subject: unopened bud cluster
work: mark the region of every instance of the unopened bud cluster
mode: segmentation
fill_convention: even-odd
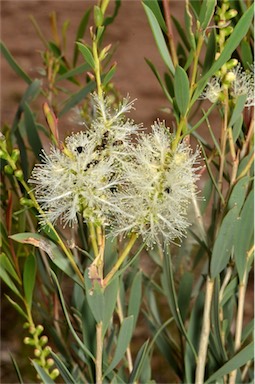
[[[59,372],[57,368],[52,369],[54,365],[54,360],[49,356],[52,350],[50,346],[48,346],[48,338],[46,335],[42,335],[44,328],[42,325],[35,326],[25,322],[24,327],[28,329],[30,336],[24,338],[24,343],[33,347],[34,349],[34,354],[35,358],[33,360],[45,370],[45,371],[53,380],[59,376]]]

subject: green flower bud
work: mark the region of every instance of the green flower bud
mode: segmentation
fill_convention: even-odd
[[[23,171],[19,169],[20,170],[16,170],[14,173],[17,179],[19,180],[23,180]]]
[[[0,158],[7,160],[8,156],[8,153],[7,152],[2,150],[1,148],[0,150]]]
[[[59,374],[60,374],[58,369],[56,367],[50,374],[50,376],[53,380],[59,376]]]
[[[98,27],[102,25],[103,23],[104,16],[100,8],[96,4],[94,7],[94,20],[96,27]]]
[[[53,366],[54,364],[54,360],[52,358],[48,358],[50,359],[47,359],[47,365],[49,368]]]
[[[23,197],[21,198],[20,199],[20,204],[24,206],[33,207],[34,205],[33,201],[30,199]]]
[[[41,349],[40,351],[37,347],[34,351],[34,355],[37,357],[40,357],[41,353]]]
[[[19,159],[20,153],[19,149],[14,149],[11,154],[11,157],[14,162],[15,162]]]
[[[229,27],[224,28],[224,32],[225,36],[230,36],[228,35],[232,34],[233,30],[233,27],[231,26],[227,26]]]
[[[29,333],[32,335],[34,335],[36,330],[35,326],[33,325],[32,324],[29,328]]]
[[[48,337],[44,335],[44,336],[41,337],[39,343],[41,346],[45,346],[43,345],[47,344],[48,340]]]
[[[30,324],[27,322],[25,322],[23,326],[24,330],[25,329],[29,328]]]
[[[226,63],[226,65],[227,69],[231,69],[237,66],[238,62],[238,60],[236,59],[232,59],[230,60]]]
[[[7,174],[11,174],[9,175],[13,174],[13,169],[9,164],[5,165],[4,170],[4,172]]]
[[[236,78],[236,76],[234,72],[227,72],[227,73],[224,78],[223,80],[223,84],[228,85],[232,83]]]
[[[238,11],[234,9],[230,9],[227,13],[226,11],[225,18],[228,20],[234,18],[238,13]]]
[[[29,338],[30,337],[25,337],[23,341],[24,341],[24,344],[29,345],[34,345],[35,344],[33,339]]]
[[[43,332],[44,328],[40,323],[38,326],[37,324],[36,331],[36,332],[38,336]]]

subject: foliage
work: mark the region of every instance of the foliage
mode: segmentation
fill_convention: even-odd
[[[112,47],[104,45],[104,35],[118,13],[121,1],[116,1],[113,15],[107,16],[109,0],[102,0],[91,9],[86,10],[78,27],[72,59],[67,58],[65,52],[67,24],[63,25],[61,38],[57,33],[55,16],[52,15],[53,41],[46,41],[36,21],[32,21],[46,49],[41,53],[47,82],[30,78],[18,64],[5,45],[1,43],[1,53],[16,73],[28,86],[19,104],[11,127],[3,127],[0,144],[1,170],[1,260],[0,276],[11,295],[5,296],[22,318],[28,335],[23,342],[34,349],[30,356],[37,378],[44,383],[153,383],[155,375],[153,363],[158,350],[165,360],[173,381],[184,383],[243,383],[252,381],[253,339],[253,321],[245,323],[245,297],[253,262],[254,185],[253,180],[253,105],[254,77],[252,71],[253,32],[252,27],[253,8],[243,1],[235,2],[210,0],[182,2],[186,25],[181,25],[171,13],[168,0],[143,0],[142,5],[166,69],[163,77],[150,59],[146,60],[168,101],[174,121],[173,129],[169,129],[162,123],[155,123],[151,134],[139,133],[140,127],[123,116],[133,106],[121,100],[112,82],[117,65],[111,65]],[[73,134],[62,143],[57,126],[75,106],[80,118],[90,129],[89,133]],[[78,191],[78,182],[83,184],[88,172],[101,186],[90,196]],[[31,101],[39,97],[44,99],[44,113],[48,128],[39,123]],[[190,153],[189,141],[198,142],[206,166],[194,169],[198,156]],[[185,240],[181,239],[188,225],[186,204],[188,199],[192,202],[194,221]],[[146,324],[148,339],[136,342],[135,335],[140,324]],[[141,256],[149,258],[154,272],[149,274],[138,261]],[[52,153],[41,156],[44,140],[52,142]],[[193,184],[199,178],[203,188],[200,201]],[[75,226],[63,228],[59,223],[63,216]],[[84,43],[83,38],[86,31],[91,35],[91,45]],[[14,365],[21,383],[22,375],[15,360]],[[173,25],[178,33],[178,44],[173,32]],[[64,189],[71,198],[66,201]],[[50,181],[52,173],[57,183]],[[89,29],[92,16],[94,25]],[[79,56],[84,62],[78,65]],[[61,180],[65,182],[58,191]],[[100,210],[96,205],[100,199]],[[92,173],[96,169],[102,173]]]

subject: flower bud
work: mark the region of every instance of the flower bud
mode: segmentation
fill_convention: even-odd
[[[234,72],[229,72],[227,73],[226,74],[226,75],[223,80],[223,84],[228,85],[234,82],[232,81],[235,81],[236,77],[236,76]]]
[[[231,69],[237,66],[238,62],[238,60],[236,59],[230,59],[226,64],[227,69]]]
[[[23,197],[21,198],[20,199],[20,204],[24,206],[31,207],[35,206],[34,205],[33,201],[30,199]]]
[[[5,161],[8,157],[8,156],[7,152],[2,150],[1,148],[0,151],[0,158],[5,159]]]
[[[16,170],[14,173],[17,179],[19,180],[23,180],[23,171],[19,169],[20,170]]]
[[[44,328],[40,323],[36,328],[36,333],[38,336],[43,332]]]
[[[52,358],[48,358],[50,359],[47,359],[47,365],[49,368],[53,366],[54,364],[54,360]]]
[[[60,374],[58,369],[56,367],[50,374],[50,376],[53,380],[59,376],[59,374]]]
[[[41,352],[37,347],[34,351],[34,355],[37,357],[40,357],[41,353]]]
[[[225,13],[225,18],[228,20],[234,18],[238,13],[238,11],[234,9],[231,9]]]
[[[231,26],[227,26],[229,27],[224,28],[224,32],[225,36],[230,36],[228,35],[232,34],[233,30],[233,27]]]
[[[9,164],[5,165],[4,170],[4,172],[7,174],[11,174],[9,175],[13,174],[13,169]]]
[[[25,343],[23,344],[30,345],[34,345],[35,343],[33,342],[35,341],[28,337],[25,337],[23,341]]]
[[[45,346],[43,345],[47,344],[48,340],[48,337],[44,335],[44,336],[41,337],[39,343],[41,346]]]
[[[19,159],[20,153],[19,149],[14,149],[11,154],[11,157],[14,162],[15,162]]]

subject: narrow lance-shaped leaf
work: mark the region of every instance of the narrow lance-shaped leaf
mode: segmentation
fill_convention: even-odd
[[[229,261],[233,246],[234,238],[235,234],[234,233],[237,222],[239,210],[237,206],[234,206],[226,215],[223,220],[220,227],[219,232],[213,247],[211,260],[210,267],[210,273],[212,278],[215,278],[227,265]]]
[[[139,313],[141,303],[142,291],[142,273],[138,272],[135,277],[132,284],[130,292],[128,310],[128,316],[133,315],[134,319],[133,325],[135,328],[136,323]]]
[[[76,282],[81,285],[81,282],[74,271],[68,259],[63,254],[55,243],[39,234],[27,232],[25,233],[21,233],[10,236],[13,240],[20,242],[33,245],[41,249],[46,252],[54,264]]]
[[[27,84],[31,84],[32,82],[32,80],[23,70],[17,63],[3,42],[0,42],[0,50],[13,70],[15,71],[17,75],[23,79]]]
[[[242,210],[240,216],[240,218],[235,229],[234,244],[234,250],[236,266],[239,277],[241,281],[242,281],[245,270],[247,267],[247,262],[246,258],[247,256],[247,252],[252,244],[252,240],[254,232],[254,189],[252,189],[249,194],[245,202]]]
[[[239,352],[232,358],[230,359],[207,379],[205,382],[205,384],[215,383],[216,382],[221,378],[233,371],[244,365],[249,361],[253,359],[254,355],[254,343],[250,343],[249,345],[244,348]]]
[[[178,65],[176,69],[174,80],[174,91],[177,104],[182,116],[186,114],[189,102],[189,82],[188,77],[184,69]]]
[[[201,9],[200,10],[199,19],[201,26],[202,30],[206,29],[210,22],[214,14],[215,7],[217,2],[215,1],[217,0],[204,0],[202,3]]]
[[[143,2],[143,6],[147,15],[153,34],[161,56],[167,67],[173,75],[175,73],[175,69],[170,55],[167,46],[162,32],[158,22],[154,14],[150,8],[145,4]]]
[[[36,123],[32,112],[28,104],[26,102],[24,105],[24,118],[25,126],[27,134],[28,141],[36,157],[40,160],[40,156],[39,155],[41,151],[42,147],[42,144],[39,135],[38,135]]]
[[[125,317],[121,325],[115,352],[112,360],[104,375],[105,376],[107,375],[113,370],[123,357],[131,340],[133,328],[133,316],[130,316],[126,318]]]
[[[33,292],[34,288],[36,273],[36,262],[35,258],[33,254],[29,254],[29,255],[26,260],[24,267],[23,280],[24,291],[26,300],[29,307],[30,308],[31,308]]]
[[[75,40],[77,41],[82,38],[85,32],[88,22],[91,11],[91,9],[88,9],[84,14],[82,18],[78,27]],[[79,51],[77,44],[76,43],[74,47],[73,62],[73,66],[75,66],[76,65]]]
[[[105,301],[103,289],[100,285],[98,281],[89,275],[89,268],[88,268],[85,273],[85,283],[87,300],[90,308],[95,319],[97,323],[103,321],[105,309]]]
[[[77,47],[78,45],[79,50],[87,63],[91,66],[90,67],[94,69],[95,67],[95,62],[92,54],[90,49],[85,45],[81,43],[77,42]]]

